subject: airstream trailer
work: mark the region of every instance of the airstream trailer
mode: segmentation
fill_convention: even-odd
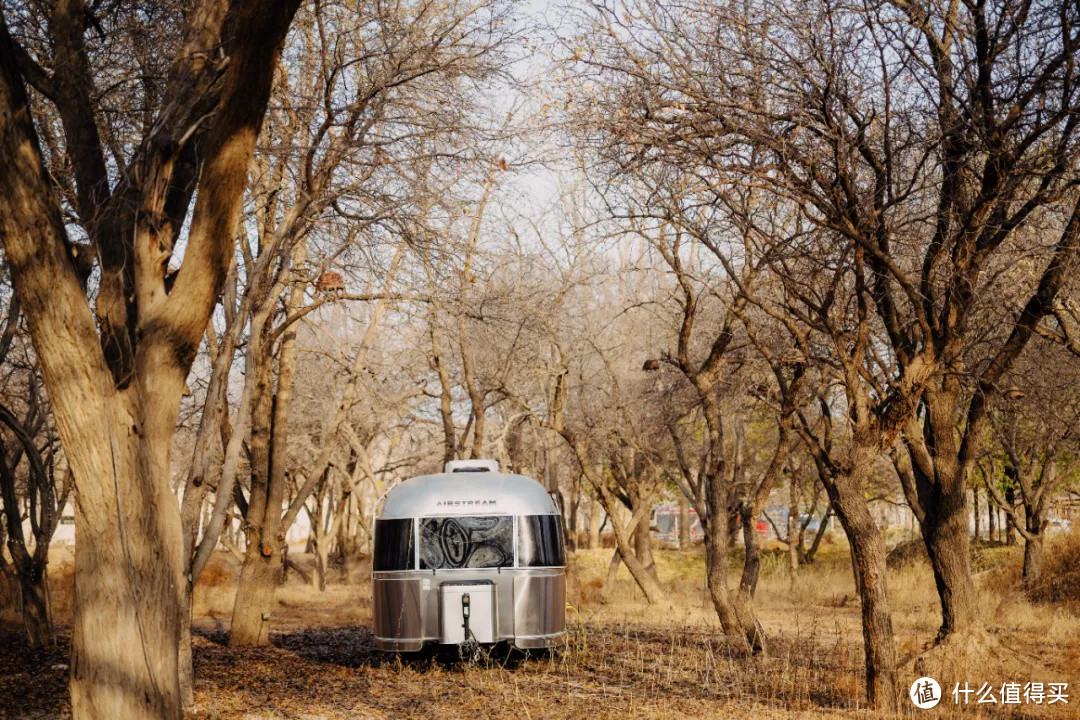
[[[372,579],[376,647],[389,651],[419,651],[427,644],[451,645],[470,650],[478,646],[506,642],[520,649],[551,648],[565,631],[565,556],[559,510],[541,483],[521,475],[501,473],[496,460],[448,461],[443,473],[414,477],[390,489],[376,506]]]

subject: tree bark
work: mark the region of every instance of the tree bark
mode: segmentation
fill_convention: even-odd
[[[684,494],[680,493],[679,498],[679,537],[678,541],[680,550],[688,550],[692,548],[691,530],[690,526],[691,520],[689,499]]]
[[[568,512],[564,512],[564,518],[566,525],[566,542],[569,550],[574,551],[578,550],[578,517],[580,508],[581,496],[581,479],[579,475],[571,484],[569,492]]]
[[[1030,588],[1036,585],[1041,577],[1043,561],[1044,541],[1044,534],[1041,527],[1029,527],[1033,536],[1025,538],[1025,547],[1023,563],[1023,581],[1025,586]]]
[[[229,643],[230,647],[259,646],[268,644],[272,609],[277,587],[280,581],[282,562],[280,554],[268,546],[262,549],[257,539],[249,544],[238,583],[230,633]]]
[[[263,328],[262,336],[251,341],[257,342],[262,356],[259,361],[251,425],[251,499],[246,517],[248,548],[238,584],[230,634],[230,646],[267,645],[270,619],[277,585],[281,583],[284,560],[285,535],[288,528],[282,516],[287,481],[289,421],[296,369],[296,323],[286,326],[277,353],[276,393],[273,372],[273,326],[268,322]],[[302,305],[304,284],[297,281],[293,269],[301,266],[306,258],[306,245],[301,241],[294,246],[285,276],[292,284],[286,305],[286,317],[296,312]]]
[[[969,550],[970,538],[968,529],[966,508],[948,508],[943,504],[927,512],[927,520],[922,527],[923,537],[929,554],[942,609],[942,625],[938,635],[941,639],[953,633],[966,632],[974,626],[977,618],[977,605],[974,584],[971,577]]]
[[[603,521],[603,510],[599,501],[594,497],[590,498],[589,521],[589,526],[587,546],[590,549],[595,549],[600,547],[600,532]]]
[[[251,467],[249,504],[244,523],[247,548],[237,587],[230,633],[230,647],[262,645],[268,642],[269,624],[275,590],[280,578],[283,542],[279,531],[284,495],[284,475],[278,476],[273,465],[274,455],[272,446],[275,436],[276,404],[274,398],[273,358],[269,354],[264,337],[250,340],[262,346],[258,354],[251,357],[258,363],[247,371],[256,377],[252,410],[250,443]]]
[[[753,599],[760,574],[760,552],[761,548],[760,537],[756,529],[757,519],[753,514],[754,507],[748,503],[743,503],[740,507],[740,514],[744,546],[744,562],[739,587],[739,591],[748,601]]]
[[[1005,544],[1013,547],[1016,543],[1016,533],[1014,521],[1011,513],[1006,512],[1004,518]],[[1010,484],[1005,491],[1004,497],[1009,509],[1014,509],[1016,504],[1015,490],[1014,486]]]
[[[757,619],[753,601],[760,572],[760,538],[756,528],[756,518],[753,514],[753,503],[743,503],[740,508],[742,522],[744,545],[744,565],[734,603],[737,616],[751,649],[754,654],[763,653],[766,649],[764,634]]]
[[[185,587],[178,614],[179,630],[178,673],[182,704],[186,709],[194,706],[194,676],[192,634],[192,598],[193,588],[189,589]]]
[[[866,476],[877,457],[874,447],[854,447],[850,472],[838,475],[825,482],[834,510],[848,537],[851,547],[853,570],[860,595],[866,670],[868,701],[875,709],[891,711],[899,707],[896,671],[897,658],[887,588],[886,555],[884,540],[869,510],[864,492]]]
[[[177,617],[180,580],[178,511],[161,468],[167,461],[184,372],[175,359],[146,349],[139,356],[138,392],[115,392],[104,368],[95,323],[72,264],[63,224],[45,173],[24,90],[14,62],[6,27],[0,22],[0,158],[0,237],[18,296],[26,314],[64,448],[74,474],[80,500],[76,504],[75,586],[71,670],[72,707],[75,718],[181,718],[177,676]],[[136,401],[137,396],[160,400],[149,408]]]
[[[908,498],[914,513],[919,520],[924,541],[932,567],[942,612],[942,622],[937,638],[939,642],[952,634],[967,632],[977,621],[977,601],[975,588],[970,569],[970,534],[968,526],[966,467],[962,460],[957,440],[956,423],[957,391],[952,381],[946,381],[944,389],[925,390],[923,401],[927,412],[922,428],[913,417],[905,427],[904,438],[909,450],[918,499]]]
[[[6,580],[10,577],[17,598],[16,604],[22,617],[25,637],[29,647],[42,647],[55,639],[51,621],[47,588],[47,571],[49,546],[57,521],[57,504],[52,478],[47,471],[30,432],[10,410],[0,404],[0,419],[16,436],[23,447],[21,452],[9,453],[4,443],[0,438],[0,500],[7,526],[6,546],[11,557],[10,565],[0,557],[0,564]],[[29,552],[16,492],[16,471],[22,457],[26,457],[29,466],[26,477],[26,493],[29,500],[28,517],[34,543],[33,553]],[[67,489],[58,502],[62,506],[66,501]]]
[[[988,538],[990,542],[996,544],[998,541],[997,516],[998,508],[988,501],[987,505],[988,527]]]
[[[30,567],[21,568],[18,575],[21,594],[21,609],[27,642],[30,647],[42,647],[52,642],[52,625],[50,621],[46,576],[47,567],[37,562],[31,562]]]
[[[832,504],[830,499],[822,517],[810,548],[803,553],[802,561],[806,564],[813,564],[818,549],[829,528],[834,511]],[[800,543],[802,538],[800,536]]]
[[[787,532],[788,538],[789,586],[793,590],[797,582],[799,561],[799,549],[802,545],[803,536],[799,529],[798,517],[799,513],[799,498],[797,477],[793,471],[789,476],[789,508]],[[795,539],[798,534],[798,540]]]
[[[638,523],[634,531],[634,547],[635,555],[646,572],[655,580],[659,582],[653,554],[653,545],[649,522],[649,517],[652,509],[646,507],[642,518]],[[645,503],[642,498],[638,503]]]
[[[974,531],[974,538],[978,543],[981,539],[981,523],[979,499],[979,488],[976,486],[973,490],[973,505]]]
[[[602,591],[603,598],[611,599],[614,595],[615,587],[617,580],[618,569],[621,562],[621,557],[617,548],[612,554],[608,567]]]
[[[320,592],[325,592],[327,584],[327,571],[329,552],[329,538],[324,538],[321,542],[316,538],[314,550],[314,565],[315,571],[312,576],[311,581],[312,587]]]
[[[752,653],[760,643],[756,632],[747,632],[731,597],[727,582],[728,558],[728,530],[725,516],[721,516],[720,521],[715,521],[711,515],[705,525],[706,580],[713,606],[725,635],[738,641]]]

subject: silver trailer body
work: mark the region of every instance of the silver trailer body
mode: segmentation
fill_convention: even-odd
[[[418,651],[426,644],[458,645],[466,641],[466,629],[480,645],[506,641],[521,649],[550,648],[565,632],[565,556],[559,510],[543,486],[531,478],[499,472],[495,461],[458,461],[447,464],[447,472],[411,478],[390,490],[376,508],[372,582],[376,647],[389,651]]]

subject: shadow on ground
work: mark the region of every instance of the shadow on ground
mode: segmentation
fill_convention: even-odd
[[[513,671],[527,661],[548,659],[549,651],[522,651],[504,643],[483,650],[479,661],[472,663],[462,662],[456,647],[427,646],[423,651],[395,653],[381,651],[376,648],[372,631],[367,627],[321,627],[281,633],[271,633],[271,646],[289,652],[305,660],[348,668],[398,668],[407,667],[418,672],[436,668],[443,670],[463,669],[470,666],[484,668],[496,666]],[[219,629],[195,629],[193,634],[213,645],[227,647],[228,640],[227,630]],[[255,649],[242,652],[259,652]]]
[[[24,635],[17,631],[0,629],[0,718],[24,718],[28,719],[70,717],[70,707],[68,689],[69,665],[69,637],[67,633],[59,635],[57,645],[40,648],[26,648]]]

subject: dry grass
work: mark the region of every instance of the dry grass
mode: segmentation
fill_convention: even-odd
[[[688,718],[753,716],[759,718],[886,717],[864,709],[860,615],[845,548],[825,548],[815,566],[804,569],[791,587],[783,554],[767,552],[757,598],[761,619],[770,636],[770,652],[766,658],[747,658],[722,639],[703,584],[704,560],[702,552],[657,551],[658,573],[669,593],[664,604],[647,606],[622,567],[613,601],[605,604],[600,594],[611,550],[580,551],[573,556],[569,587],[567,646],[552,655],[528,658],[503,653],[476,667],[462,667],[435,656],[400,659],[375,652],[371,635],[369,567],[362,564],[334,571],[325,594],[304,583],[294,572],[279,592],[271,647],[239,652],[224,646],[239,564],[226,553],[214,557],[195,595],[197,718],[529,718]],[[1080,698],[1080,623],[1071,586],[1050,580],[1033,602],[1018,590],[1018,549],[994,550],[1000,567],[977,576],[987,630],[975,652],[952,659],[951,673],[974,683],[1014,680],[1067,681],[1076,696],[1068,706],[971,706],[961,713],[947,700],[925,716],[977,718],[1075,717]],[[13,651],[18,636],[9,631],[0,637],[0,717],[66,717],[65,647],[32,653]],[[913,665],[933,639],[940,621],[932,577],[926,564],[915,561],[889,573],[897,645],[906,663],[902,679],[906,686],[915,677]],[[1047,551],[1047,576],[1072,578],[1080,540],[1058,540]],[[53,604],[70,612],[70,575],[54,562]],[[733,557],[733,583],[739,560]]]

